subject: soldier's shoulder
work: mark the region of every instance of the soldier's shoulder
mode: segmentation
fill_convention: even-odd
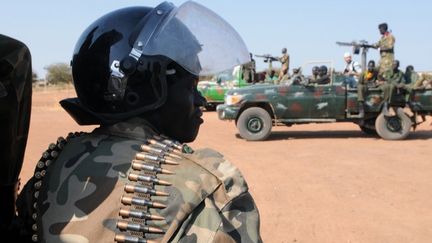
[[[192,154],[187,157],[194,162],[199,166],[204,168],[207,172],[211,174],[224,184],[224,187],[226,194],[229,198],[233,198],[247,191],[248,187],[246,181],[238,168],[224,157],[221,153],[209,148],[206,148],[197,150]]]

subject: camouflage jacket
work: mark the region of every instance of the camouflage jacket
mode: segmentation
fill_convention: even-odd
[[[393,84],[405,84],[406,82],[404,73],[402,71],[398,70],[395,72],[395,71],[391,69],[385,72],[384,71],[383,78],[388,82],[386,83]]]
[[[418,79],[420,78],[417,72],[413,71],[411,72],[406,72],[405,75],[405,79],[407,84],[409,84],[414,87]]]
[[[142,119],[134,118],[129,121],[106,127],[95,129],[92,133],[71,135],[65,140],[61,139],[44,154],[35,171],[35,175],[25,187],[18,203],[18,213],[24,222],[26,230],[31,227],[33,240],[48,242],[133,242],[261,242],[259,231],[259,215],[246,183],[239,170],[215,151],[208,149],[193,151],[189,147],[156,135],[155,131]],[[62,148],[60,153],[57,148]]]
[[[289,69],[289,63],[290,59],[288,54],[285,54],[279,58],[280,61],[282,65],[281,69],[284,71]]]
[[[367,70],[365,71],[363,71],[361,75],[359,77],[359,84],[372,85],[374,85],[376,82],[378,78],[378,71],[376,70],[371,71]]]
[[[387,53],[393,53],[394,51],[395,37],[389,32],[388,32],[383,35],[382,35],[381,39],[374,45],[378,48],[380,48],[381,56],[385,56],[389,54]]]

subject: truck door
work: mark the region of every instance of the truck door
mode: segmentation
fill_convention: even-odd
[[[293,84],[289,86],[287,94],[285,96],[284,107],[285,105],[285,110],[284,114],[282,118],[286,119],[305,118],[315,118],[320,117],[316,112],[317,110],[321,113],[325,113],[328,108],[329,104],[325,104],[325,102],[319,104],[323,96],[324,92],[322,92],[324,87],[317,86],[313,85]],[[317,104],[320,109],[316,109]]]

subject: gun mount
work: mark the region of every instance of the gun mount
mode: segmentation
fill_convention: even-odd
[[[269,54],[265,54],[261,55],[255,55],[255,57],[262,58],[264,58],[264,62],[267,63],[269,63],[269,68],[268,66],[269,73],[272,69],[272,62],[275,61],[279,61],[279,58],[273,56]]]
[[[262,58],[264,58],[264,62],[268,62],[279,61],[279,58],[273,56],[269,54],[264,54],[262,55],[255,55],[255,57]]]
[[[353,54],[359,54],[361,50],[361,62],[362,70],[365,70],[366,66],[367,54],[368,49],[371,48],[376,48],[374,45],[368,44],[368,42],[364,40],[362,40],[358,42],[357,41],[347,42],[336,42],[337,45],[344,46],[352,46],[353,50]]]

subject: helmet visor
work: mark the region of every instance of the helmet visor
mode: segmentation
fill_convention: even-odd
[[[142,50],[142,55],[162,55],[171,59],[193,74],[198,75],[205,75],[214,74],[244,63],[250,61],[249,52],[243,40],[234,28],[214,12],[195,2],[189,1],[176,8],[174,8],[158,26],[147,40],[140,40],[145,43]],[[137,41],[139,41],[140,35]]]

